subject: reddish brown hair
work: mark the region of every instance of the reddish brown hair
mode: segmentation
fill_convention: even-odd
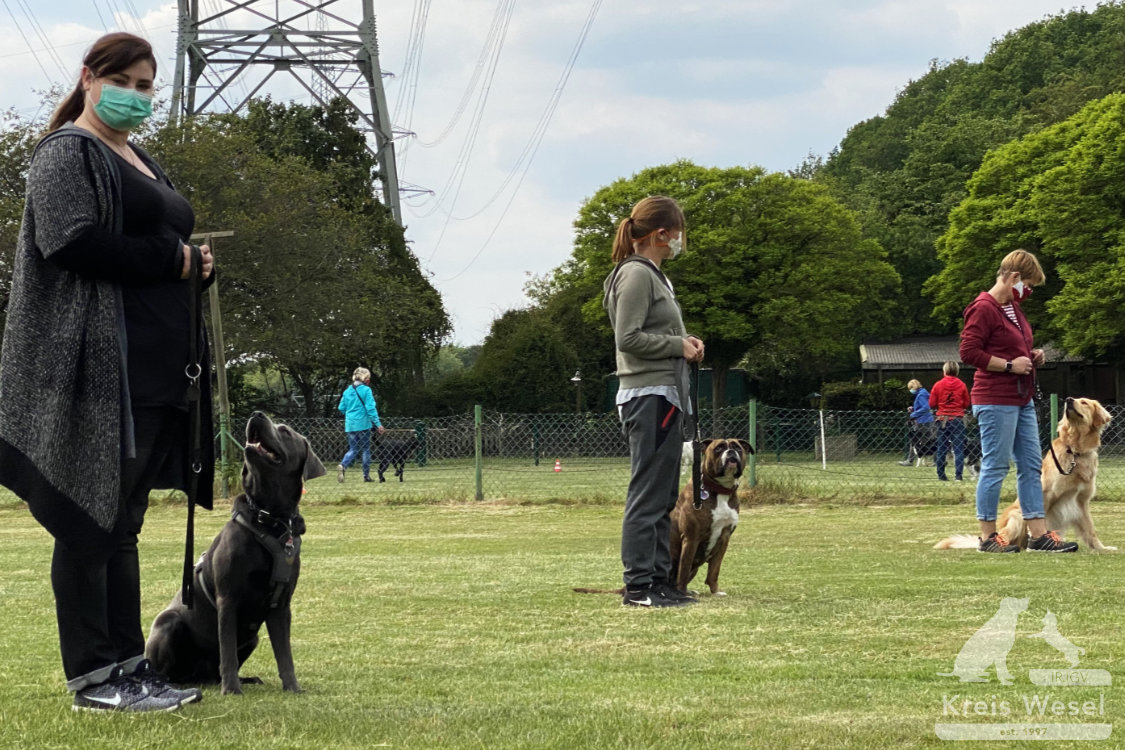
[[[630,216],[619,223],[613,246],[612,260],[616,263],[635,253],[633,242],[642,238],[661,228],[672,231],[684,229],[685,221],[683,211],[674,199],[663,196],[650,196],[637,203],[632,210]]]
[[[125,32],[117,32],[104,35],[95,42],[83,59],[83,65],[90,69],[95,79],[125,70],[140,61],[147,61],[152,65],[154,76],[157,69],[157,63],[151,45],[141,37]],[[76,120],[81,114],[85,105],[85,95],[80,78],[73,91],[66,97],[53,114],[48,126],[48,131],[54,131],[66,123]]]

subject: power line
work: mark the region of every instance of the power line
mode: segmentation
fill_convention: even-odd
[[[515,0],[500,0],[490,33],[493,40],[492,48],[484,79],[470,123],[469,129],[451,173],[432,208],[419,216],[423,218],[439,210],[448,199],[450,203],[450,213],[455,205],[467,172],[470,158],[480,131],[480,126],[503,45],[514,8]],[[449,220],[448,215],[430,257],[431,261],[442,240],[448,227]]]
[[[55,51],[53,46],[50,42],[47,34],[37,20],[26,0],[18,0],[18,2],[23,9],[36,34],[47,49],[50,56],[63,74],[64,78],[67,76],[67,67],[62,61]]]
[[[471,76],[454,111],[449,120],[437,137],[430,141],[416,139],[417,144],[424,148],[429,148],[439,145],[453,131],[467,107],[477,86],[480,77],[486,68],[486,64],[492,53],[492,46],[495,42],[494,35],[499,26],[498,22],[505,5],[502,0],[494,13],[491,25]]]
[[[3,0],[3,4],[11,17],[16,28],[22,39],[46,78],[49,80],[53,80],[51,75],[47,71],[35,50],[32,47],[19,22],[16,18],[9,5],[7,0]]]
[[[520,178],[521,183],[552,119],[582,47],[600,7],[602,0],[596,0],[591,8],[577,41],[569,56],[559,80],[527,142],[509,173],[494,194],[476,211],[467,215],[450,217],[459,221],[474,218],[484,212],[503,192],[523,166]]]
[[[102,15],[101,10],[96,0],[91,0],[91,4],[92,4],[100,22],[103,30],[108,31],[108,27],[103,16]]]
[[[442,283],[454,280],[466,272],[479,258],[501,225],[519,190],[545,134],[550,121],[557,106],[570,75],[599,10],[603,0],[594,0],[578,38],[553,93],[546,106],[534,131],[518,161],[517,165],[526,158],[517,184],[497,221],[477,252],[462,269],[452,276],[434,283]],[[489,204],[499,195],[515,173],[514,169],[495,195],[489,200]]]
[[[414,108],[416,103],[426,25],[429,16],[430,0],[416,0],[414,12],[411,23],[410,38],[403,67],[402,80],[396,100],[395,111],[402,112],[404,103],[408,101],[402,121],[402,129],[409,133],[412,129]],[[400,170],[404,170],[410,143],[407,139],[399,153]]]

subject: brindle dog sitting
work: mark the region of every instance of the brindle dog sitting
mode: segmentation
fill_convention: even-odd
[[[231,520],[226,523],[194,569],[194,606],[185,607],[180,591],[154,622],[146,647],[146,657],[174,683],[221,683],[222,694],[241,694],[240,667],[256,648],[260,626],[265,621],[284,691],[301,692],[295,674],[290,642],[291,615],[290,604],[300,571],[300,541],[306,525],[297,511],[304,480],[325,475],[325,469],[303,436],[284,425],[276,425],[261,412],[254,412],[247,424],[242,481],[244,492],[234,500]]]
[[[713,595],[725,595],[717,586],[719,571],[731,536],[739,521],[738,483],[745,467],[748,455],[755,451],[747,441],[736,439],[703,440],[701,462],[701,507],[694,507],[692,482],[689,480],[681,492],[671,515],[671,531],[670,548],[677,589],[684,592],[705,561],[708,566],[706,581]]]

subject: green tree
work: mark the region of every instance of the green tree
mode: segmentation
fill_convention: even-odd
[[[35,146],[45,129],[44,122],[22,118],[13,109],[0,114],[0,331],[3,330],[8,300],[10,294],[15,250],[25,202],[25,185],[30,158]]]
[[[482,391],[487,406],[524,413],[543,413],[569,411],[574,405],[574,389],[569,380],[578,365],[577,354],[559,326],[539,309],[510,310],[495,320],[472,372]]]
[[[1092,103],[1066,121],[1027,136],[989,154],[968,185],[968,197],[952,212],[950,227],[937,244],[944,269],[927,283],[927,290],[937,301],[935,314],[954,318],[979,290],[991,287],[1000,257],[1019,246],[1036,253],[1044,265],[1049,282],[1024,306],[1040,338],[1048,338],[1074,355],[1093,357],[1109,354],[1118,359],[1125,350],[1125,323],[1120,314],[1120,291],[1125,281],[1125,95],[1115,94]]]
[[[761,168],[704,168],[684,161],[652,168],[600,190],[580,208],[574,257],[556,271],[553,287],[589,301],[582,305],[586,321],[608,332],[608,322],[602,307],[602,281],[611,270],[610,247],[618,223],[642,197],[659,193],[676,198],[685,210],[687,225],[687,252],[662,266],[674,282],[688,331],[702,337],[706,346],[706,362],[714,371],[713,403],[724,403],[725,374],[733,366],[742,363],[752,377],[762,380],[779,372],[824,374],[855,357],[855,348],[863,336],[887,327],[888,300],[893,299],[899,281],[876,242],[862,237],[857,220],[822,185],[779,174],[766,174]]]
[[[1120,41],[1125,31],[1125,5],[1110,2],[1091,11],[1076,10],[1027,25],[998,40],[980,63],[934,61],[927,75],[907,84],[884,114],[853,126],[816,178],[831,186],[836,194],[859,214],[866,235],[879,241],[903,279],[903,293],[899,302],[898,333],[948,333],[955,330],[955,320],[946,315],[931,317],[929,301],[921,294],[925,280],[941,269],[933,242],[948,228],[950,212],[966,195],[966,181],[978,169],[987,151],[1071,116],[1088,102],[1120,90],[1125,82],[1125,48]]]
[[[258,359],[284,373],[303,396],[308,414],[332,413],[339,386],[359,363],[370,367],[381,402],[391,402],[421,381],[424,364],[451,329],[439,296],[419,270],[416,259],[406,250],[401,228],[383,212],[339,198],[340,184],[332,170],[315,170],[304,155],[264,152],[247,121],[230,115],[203,119],[156,131],[146,143],[194,206],[199,231],[235,229],[235,237],[217,242],[216,259],[222,296],[227,360]]]

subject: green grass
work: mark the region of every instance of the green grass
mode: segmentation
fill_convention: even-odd
[[[966,482],[938,482],[934,467],[899,467],[900,454],[862,453],[847,461],[829,461],[826,467],[808,453],[787,452],[778,463],[775,453],[763,454],[756,466],[757,488],[753,494],[758,502],[787,502],[826,501],[856,505],[920,503],[950,505],[974,504],[975,484],[966,470]],[[544,456],[537,467],[531,458],[484,458],[482,462],[482,491],[484,500],[496,501],[574,504],[619,505],[629,482],[629,457],[560,457],[561,471],[554,472],[555,456]],[[309,500],[358,504],[416,504],[469,501],[476,499],[476,476],[472,459],[434,460],[422,468],[408,462],[403,483],[388,472],[386,483],[362,483],[362,471],[354,464],[342,485],[336,482],[336,463],[328,462],[329,475],[308,482]],[[1098,482],[1099,498],[1107,502],[1125,502],[1125,458],[1115,456],[1101,459]],[[1005,479],[1003,499],[1010,503],[1015,497],[1015,469]],[[748,476],[743,483],[744,492],[749,486]],[[681,477],[686,481],[691,472],[685,471]],[[946,473],[953,478],[951,462]]]
[[[51,540],[18,503],[0,504],[0,604],[4,613],[0,651],[0,747],[39,748],[727,748],[940,747],[933,724],[943,720],[943,695],[1009,699],[1037,690],[1027,682],[1027,668],[1066,666],[1061,656],[1041,640],[1019,637],[1007,661],[1017,685],[963,685],[944,677],[966,639],[997,610],[1001,596],[1029,596],[1032,605],[1020,620],[1020,636],[1035,634],[1047,609],[1057,613],[1060,632],[1087,650],[1081,666],[1113,670],[1125,657],[1117,583],[1125,577],[1125,555],[1007,556],[931,551],[931,543],[948,533],[974,531],[971,507],[760,505],[745,510],[723,569],[724,598],[706,597],[692,609],[657,611],[626,610],[613,595],[575,595],[571,586],[612,587],[619,582],[619,507],[503,504],[354,504],[318,501],[310,489],[302,575],[294,603],[293,648],[303,695],[282,694],[267,637],[242,672],[266,679],[239,699],[207,687],[203,702],[173,714],[154,716],[95,716],[71,713],[59,662],[49,575]],[[146,627],[178,587],[184,508],[156,502],[141,534]],[[1125,508],[1110,503],[1094,510],[1103,541],[1125,547]],[[1125,736],[1125,695],[1105,687],[1106,721],[1121,723],[1113,737]],[[198,516],[200,546],[226,520],[226,508]],[[1098,689],[1057,688],[1067,701],[1098,697]]]

